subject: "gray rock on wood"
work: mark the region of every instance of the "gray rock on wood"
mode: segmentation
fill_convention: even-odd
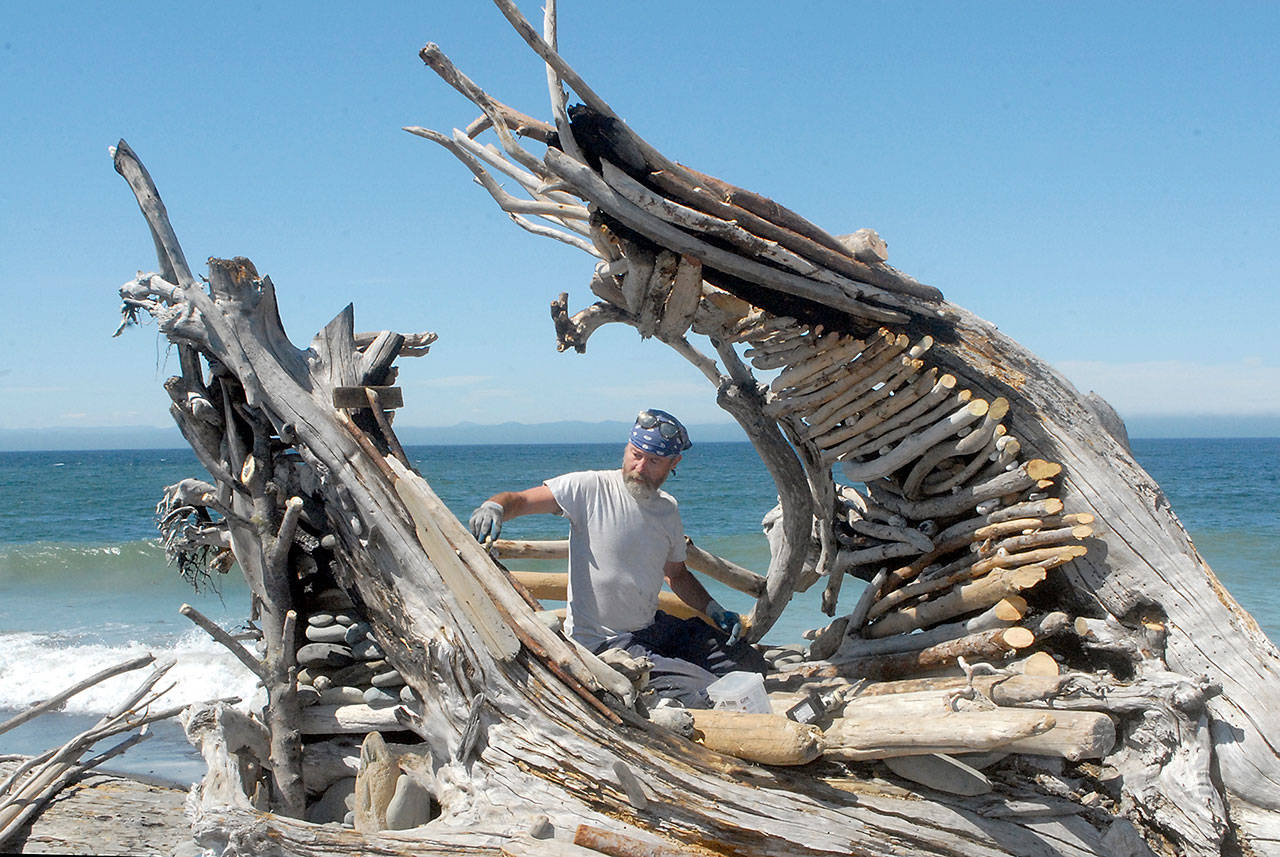
[[[403,677],[398,670],[394,669],[375,674],[371,680],[373,687],[378,688],[389,688],[401,686],[405,684]]]
[[[308,617],[307,624],[313,627],[327,627],[333,625],[335,621],[334,613],[326,612],[317,612],[312,614]]]
[[[297,662],[304,667],[342,667],[350,665],[354,660],[352,650],[344,646],[331,643],[310,643],[300,648],[297,653]]]
[[[364,691],[359,688],[348,686],[330,687],[319,693],[319,703],[327,705],[360,704],[364,702]]]
[[[308,625],[305,630],[305,638],[311,642],[326,643],[346,643],[346,629],[342,626],[332,623],[326,626]]]
[[[351,665],[336,671],[332,675],[336,684],[367,687],[373,673],[366,662],[358,661]]]
[[[992,791],[992,783],[977,770],[946,754],[929,754],[914,756],[890,757],[883,759],[884,764],[898,776],[943,792],[971,796],[986,794]]]

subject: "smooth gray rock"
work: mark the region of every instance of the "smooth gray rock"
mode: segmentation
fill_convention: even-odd
[[[345,646],[332,643],[309,643],[299,649],[297,653],[297,660],[300,665],[306,667],[340,667],[350,665],[354,660],[352,650]]]
[[[375,660],[383,658],[384,654],[381,648],[373,641],[369,639],[365,639],[352,645],[350,649],[351,654],[357,659],[365,661]]]
[[[398,687],[405,684],[403,677],[398,670],[392,669],[387,671],[378,673],[373,676],[371,680],[372,685],[377,688],[385,688]]]
[[[367,622],[356,622],[345,629],[345,641],[349,644],[355,644],[368,637],[371,629]]]
[[[346,686],[334,686],[319,693],[319,703],[329,705],[356,704],[364,702],[364,690],[356,687]]]
[[[321,627],[327,627],[334,624],[335,618],[333,614],[328,612],[318,612],[310,615],[307,620],[308,626]]]
[[[335,686],[358,686],[363,687],[368,686],[373,673],[367,666],[366,662],[356,662],[348,666],[333,671],[329,674]]]
[[[551,839],[554,835],[554,828],[547,815],[543,814],[538,814],[531,817],[527,832],[533,839]]]
[[[399,704],[401,700],[398,694],[394,694],[380,688],[372,687],[363,692],[363,701],[372,707],[378,707]]]
[[[341,625],[331,624],[327,626],[315,626],[309,624],[304,631],[306,639],[313,642],[330,643],[345,643],[345,630]]]
[[[396,782],[395,791],[386,809],[386,829],[401,830],[414,828],[427,823],[431,816],[431,794],[407,774],[401,773]]]
[[[322,693],[313,686],[307,685],[299,685],[297,689],[297,698],[300,706],[307,706],[315,704],[321,701]]]
[[[418,699],[417,695],[410,686],[405,685],[400,688],[399,695],[400,700],[405,703],[416,703]]]

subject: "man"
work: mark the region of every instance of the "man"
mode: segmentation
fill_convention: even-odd
[[[684,426],[668,412],[652,409],[639,413],[625,448],[621,470],[570,472],[523,491],[497,493],[472,513],[470,530],[482,544],[498,537],[504,520],[528,514],[550,513],[566,516],[571,524],[566,632],[597,654],[611,647],[653,660],[650,685],[660,696],[676,699],[687,707],[704,708],[710,705],[704,689],[718,677],[734,670],[766,671],[766,661],[752,646],[735,640],[741,629],[740,616],[717,603],[685,566],[685,537],[676,500],[660,488],[691,444]],[[696,618],[680,620],[656,609],[663,580],[682,601],[711,618],[717,629]]]

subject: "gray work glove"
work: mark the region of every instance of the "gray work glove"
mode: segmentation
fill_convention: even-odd
[[[739,613],[727,610],[712,598],[706,608],[706,614],[721,631],[728,635],[728,642],[731,646],[738,638],[743,630]]]
[[[469,520],[469,528],[476,540],[482,544],[487,544],[497,539],[501,531],[504,515],[504,509],[502,505],[492,500],[487,500],[473,512]]]

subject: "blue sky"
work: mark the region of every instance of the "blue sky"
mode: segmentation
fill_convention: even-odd
[[[1280,67],[1280,4],[802,3],[591,3],[562,0],[561,50],[571,64],[645,137],[677,160],[776,198],[836,233],[872,226],[889,242],[890,262],[991,321],[1129,417],[1203,413],[1280,414]],[[434,330],[441,338],[428,357],[402,363],[403,425],[625,419],[642,405],[664,406],[695,422],[724,420],[704,379],[665,347],[619,327],[599,330],[584,356],[557,353],[546,306],[562,290],[575,310],[588,302],[589,256],[517,229],[449,154],[400,127],[463,128],[478,112],[421,65],[416,51],[433,40],[492,95],[537,117],[549,116],[542,67],[490,3],[444,1],[412,4],[56,3],[10,7],[0,39],[0,101],[5,177],[0,190],[0,429],[169,424],[161,381],[178,368],[152,325],[114,339],[119,285],[155,263],[148,231],[106,151],[121,136],[139,153],[160,188],[189,260],[244,254],[274,279],[289,335],[302,345],[350,300],[360,329]],[[523,12],[540,23],[540,6],[522,1]]]

